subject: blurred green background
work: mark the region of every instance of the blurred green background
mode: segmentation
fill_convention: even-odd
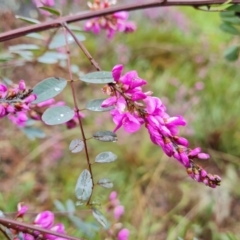
[[[222,32],[219,28],[221,21],[218,13],[209,13],[187,8],[164,8],[152,9],[131,13],[131,19],[137,23],[138,29],[134,34],[117,34],[113,40],[107,40],[104,32],[97,36],[87,32],[85,44],[103,70],[110,71],[115,64],[121,63],[125,65],[125,70],[137,70],[140,77],[147,80],[148,84],[145,90],[150,90],[166,104],[170,115],[183,115],[189,124],[180,130],[183,137],[189,138],[191,148],[199,146],[211,156],[210,160],[201,163],[207,171],[222,176],[222,185],[214,190],[190,179],[185,171],[176,160],[166,157],[158,146],[152,144],[145,129],[131,135],[127,134],[122,130],[118,131],[118,143],[103,143],[92,140],[88,141],[91,160],[102,151],[112,151],[118,155],[118,160],[112,164],[93,165],[95,179],[106,177],[110,178],[114,184],[113,190],[118,191],[118,198],[125,207],[125,213],[121,221],[131,232],[130,239],[145,240],[174,240],[180,237],[185,240],[210,240],[227,240],[240,239],[240,188],[238,188],[240,159],[240,106],[239,61],[232,63],[226,62],[223,57],[223,51],[233,43],[239,43],[239,37],[234,38]],[[65,201],[71,199],[76,202],[74,191],[77,178],[83,169],[87,167],[84,152],[73,154],[67,149],[72,139],[81,137],[78,129],[68,130],[64,127],[47,127],[37,123],[46,133],[46,138],[31,141],[24,134],[6,119],[1,119],[0,170],[0,209],[10,216],[14,213],[18,202],[24,202],[30,206],[30,212],[33,214],[46,209],[57,211],[53,200]],[[38,82],[50,76],[68,77],[67,69],[59,64],[42,64],[35,61],[28,61],[21,65],[15,59],[1,63],[1,78],[9,78],[15,83],[24,78],[31,88]],[[96,130],[113,130],[114,126],[109,113],[94,113],[85,111],[84,128],[88,137]],[[83,108],[88,100],[104,96],[99,85],[88,85],[79,81],[75,84],[79,105]],[[94,70],[75,43],[71,44],[72,63],[79,67],[80,71],[86,73]],[[28,24],[14,19],[14,13],[7,11],[1,13],[1,32]],[[100,210],[105,213],[105,204],[111,191],[96,186],[93,199],[101,203]],[[24,37],[0,44],[1,54],[5,53],[10,45],[29,43],[39,44],[39,40]],[[59,221],[64,221],[68,233],[77,236],[84,236],[83,232],[72,225],[66,217],[59,215]],[[96,222],[82,205],[76,209],[76,215],[89,222]],[[69,87],[58,99],[64,99],[71,107],[73,105]],[[107,239],[106,231],[102,230],[92,239]],[[79,1],[79,10],[86,9],[85,1]],[[22,1],[21,9],[31,6],[27,2]],[[66,13],[77,6],[69,4],[69,8],[65,8]],[[37,16],[33,7],[31,7],[33,16]],[[111,214],[105,214],[111,223]],[[79,27],[84,23],[78,23]],[[49,35],[49,30],[45,35]]]

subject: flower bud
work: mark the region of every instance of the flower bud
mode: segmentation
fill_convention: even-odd
[[[19,83],[19,87],[18,85],[19,90],[25,90],[26,89],[26,85],[24,80],[20,80]]]
[[[23,217],[23,216],[26,212],[28,209],[29,208],[25,205],[22,204],[24,203],[18,203],[17,207],[18,209],[17,217]]]

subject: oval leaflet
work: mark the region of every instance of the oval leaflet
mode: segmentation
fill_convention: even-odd
[[[75,189],[75,193],[78,200],[83,201],[87,201],[91,195],[92,193],[93,184],[90,172],[86,169],[80,174],[80,175],[77,181],[77,183]]]

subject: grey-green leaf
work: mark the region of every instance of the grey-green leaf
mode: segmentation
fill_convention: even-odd
[[[46,11],[52,14],[57,16],[61,16],[61,14],[59,10],[52,8],[44,6],[42,7],[38,7],[38,8]]]
[[[77,153],[81,151],[82,151],[82,150],[84,147],[84,142],[82,140],[78,139],[73,139],[75,140],[72,140],[70,144],[69,149],[72,153]]]
[[[37,138],[45,138],[46,134],[42,131],[44,130],[34,127],[25,127],[23,128],[22,129],[22,130],[30,140],[35,140]]]
[[[107,220],[100,211],[95,208],[93,208],[92,211],[94,218],[105,228],[103,229],[107,229],[109,228],[109,224]]]
[[[110,152],[103,152],[99,154],[98,154],[95,159],[95,162],[100,163],[107,163],[115,161],[117,158],[117,157],[114,153]]]
[[[97,184],[105,188],[112,188],[113,187],[113,183],[108,179],[106,178],[102,178],[104,179],[100,179]]]
[[[43,114],[42,116],[42,120],[48,125],[56,125],[65,123],[73,118],[75,113],[70,107],[66,106],[54,106],[56,107],[51,107],[46,110]]]
[[[74,213],[76,209],[75,210],[75,205],[73,201],[70,199],[69,198],[66,202],[66,207],[69,214],[74,214]]]
[[[228,48],[224,53],[225,60],[226,59],[229,61],[233,61],[237,60],[239,56],[240,46],[232,46]]]
[[[67,59],[67,55],[63,53],[56,52],[50,51],[49,51],[45,53],[37,59],[38,61],[39,62],[47,64],[54,64],[58,62],[59,60],[63,60]]]
[[[15,17],[18,19],[22,20],[28,23],[35,24],[37,24],[41,22],[35,19],[30,18],[17,15]]]
[[[86,169],[80,174],[80,175],[77,181],[77,183],[75,189],[75,193],[78,200],[83,201],[87,201],[90,197],[92,193],[93,184],[90,172]]]
[[[238,29],[235,28],[235,27],[228,23],[224,23],[220,25],[220,29],[225,32],[235,35],[239,35],[239,33]]]
[[[95,133],[94,132],[93,136],[95,139],[100,141],[107,142],[116,142],[117,140],[117,136],[114,132],[108,131],[99,131]]]
[[[103,71],[97,71],[99,72],[95,72],[89,73],[81,77],[80,80],[84,81],[85,82],[97,84],[105,84],[109,83],[114,82],[114,80],[112,76],[112,74],[111,72]]]
[[[87,103],[86,108],[87,109],[93,111],[100,112],[109,111],[113,109],[114,107],[115,106],[107,107],[101,107],[102,102],[106,99],[93,99],[95,100],[91,100]]]
[[[49,45],[49,49],[54,49],[65,46],[66,44],[65,37],[63,33],[58,33],[60,34],[55,35],[50,44]],[[84,35],[80,33],[76,33],[75,35],[79,41],[83,41],[85,40],[85,36]],[[75,42],[74,38],[70,35],[68,34],[67,36],[68,44],[74,43]]]
[[[64,79],[62,78],[52,77],[44,80],[37,84],[33,89],[33,93],[37,95],[37,99],[32,103],[36,104],[45,101],[54,97],[61,93],[64,88],[66,87],[67,83],[68,82]]]
[[[58,200],[54,200],[54,204],[58,211],[62,212],[66,212],[67,211],[64,205],[61,201]]]
[[[13,52],[21,50],[38,50],[39,48],[40,47],[34,44],[17,44],[19,45],[15,45],[9,46],[9,51]]]

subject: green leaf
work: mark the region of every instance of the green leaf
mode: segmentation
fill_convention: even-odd
[[[38,24],[41,23],[41,22],[35,19],[30,18],[17,15],[16,14],[15,18],[19,19],[28,23],[34,24]]]
[[[58,200],[54,200],[54,204],[58,211],[62,212],[66,212],[67,211],[64,205],[61,201]]]
[[[40,49],[40,47],[34,44],[19,44],[17,45],[9,46],[8,50],[9,48],[9,52],[10,51],[12,52],[22,50],[36,50]]]
[[[87,103],[86,108],[87,109],[91,111],[100,112],[109,111],[115,108],[113,107],[115,106],[105,107],[101,107],[101,105],[104,100],[107,100],[105,99],[93,99],[95,100],[91,100]]]
[[[236,12],[240,12],[240,4],[235,4],[233,5],[232,5],[225,10],[227,11],[231,11],[235,13]]]
[[[42,34],[38,33],[30,33],[25,36],[28,37],[29,37],[41,40],[45,40],[45,39]]]
[[[77,183],[75,189],[75,193],[78,200],[83,201],[87,201],[90,197],[92,193],[93,184],[90,172],[86,169],[80,174],[80,175],[77,181]]]
[[[95,133],[94,132],[93,136],[95,139],[100,141],[107,142],[116,142],[117,140],[117,136],[114,132],[108,131],[99,131]]]
[[[224,22],[226,22],[234,24],[240,24],[240,18],[234,15],[235,16],[223,16],[221,17]]]
[[[240,46],[232,46],[230,47],[224,52],[224,56],[226,60],[230,61],[234,61],[238,59],[239,56]]]
[[[92,211],[94,218],[105,228],[103,229],[107,229],[109,228],[109,224],[107,220],[100,211],[95,208],[93,208]]]
[[[58,33],[60,34],[55,35],[52,40],[50,44],[49,45],[49,49],[54,49],[65,46],[66,44],[65,37],[63,33]],[[84,35],[80,33],[76,33],[75,35],[79,41],[84,41],[86,39]],[[73,37],[69,34],[67,36],[68,44],[74,43],[75,41]]]
[[[37,84],[33,89],[33,94],[35,94],[37,95],[37,99],[32,103],[36,104],[45,101],[54,97],[61,93],[66,86],[67,85],[67,81],[64,79],[62,78],[52,77],[44,80]]]
[[[110,152],[103,152],[99,154],[98,154],[95,159],[95,162],[100,163],[107,163],[115,161],[117,158],[117,157],[114,153]]]
[[[38,61],[39,62],[49,64],[54,64],[58,62],[59,60],[63,60],[67,59],[67,55],[63,53],[54,52],[50,51],[49,51],[45,53],[37,59]]]
[[[43,7],[38,7],[38,8],[46,11],[52,14],[57,16],[61,16],[61,12],[59,10],[45,6],[41,6]]]
[[[74,202],[70,199],[69,198],[66,202],[67,213],[68,212],[70,214],[74,214],[76,209],[75,206]]]
[[[106,178],[102,178],[104,179],[100,179],[97,183],[99,185],[105,188],[112,188],[113,187],[113,183],[108,179]]]
[[[77,229],[89,238],[92,239],[94,238],[96,230],[97,231],[99,231],[99,227],[95,225],[88,223],[87,223],[82,220],[77,216],[73,215],[70,215],[68,216],[69,218],[77,228]]]
[[[220,29],[225,32],[235,35],[239,35],[240,33],[235,27],[228,23],[224,23],[220,25]]]
[[[105,84],[109,83],[114,82],[114,80],[112,76],[112,74],[111,72],[103,71],[97,71],[99,72],[95,72],[89,73],[81,77],[80,80],[81,80],[88,83],[101,84]]]
[[[220,12],[220,16],[221,18],[228,17],[234,17],[235,16],[235,12],[233,11],[228,11],[226,8],[226,11],[224,11]]]
[[[4,53],[0,54],[0,62],[5,62],[13,58],[13,57],[14,56],[9,53]]]
[[[69,149],[72,153],[77,153],[81,151],[82,151],[82,150],[84,147],[84,142],[82,140],[78,139],[73,139],[75,140],[72,140],[70,144]]]
[[[45,138],[46,136],[46,135],[41,129],[34,127],[25,127],[23,128],[22,129],[22,130],[30,140],[35,140],[37,138]]]
[[[62,124],[67,122],[73,118],[75,114],[74,110],[67,106],[54,106],[56,107],[51,107],[46,110],[43,114],[42,116],[42,120],[48,125],[55,125]]]

